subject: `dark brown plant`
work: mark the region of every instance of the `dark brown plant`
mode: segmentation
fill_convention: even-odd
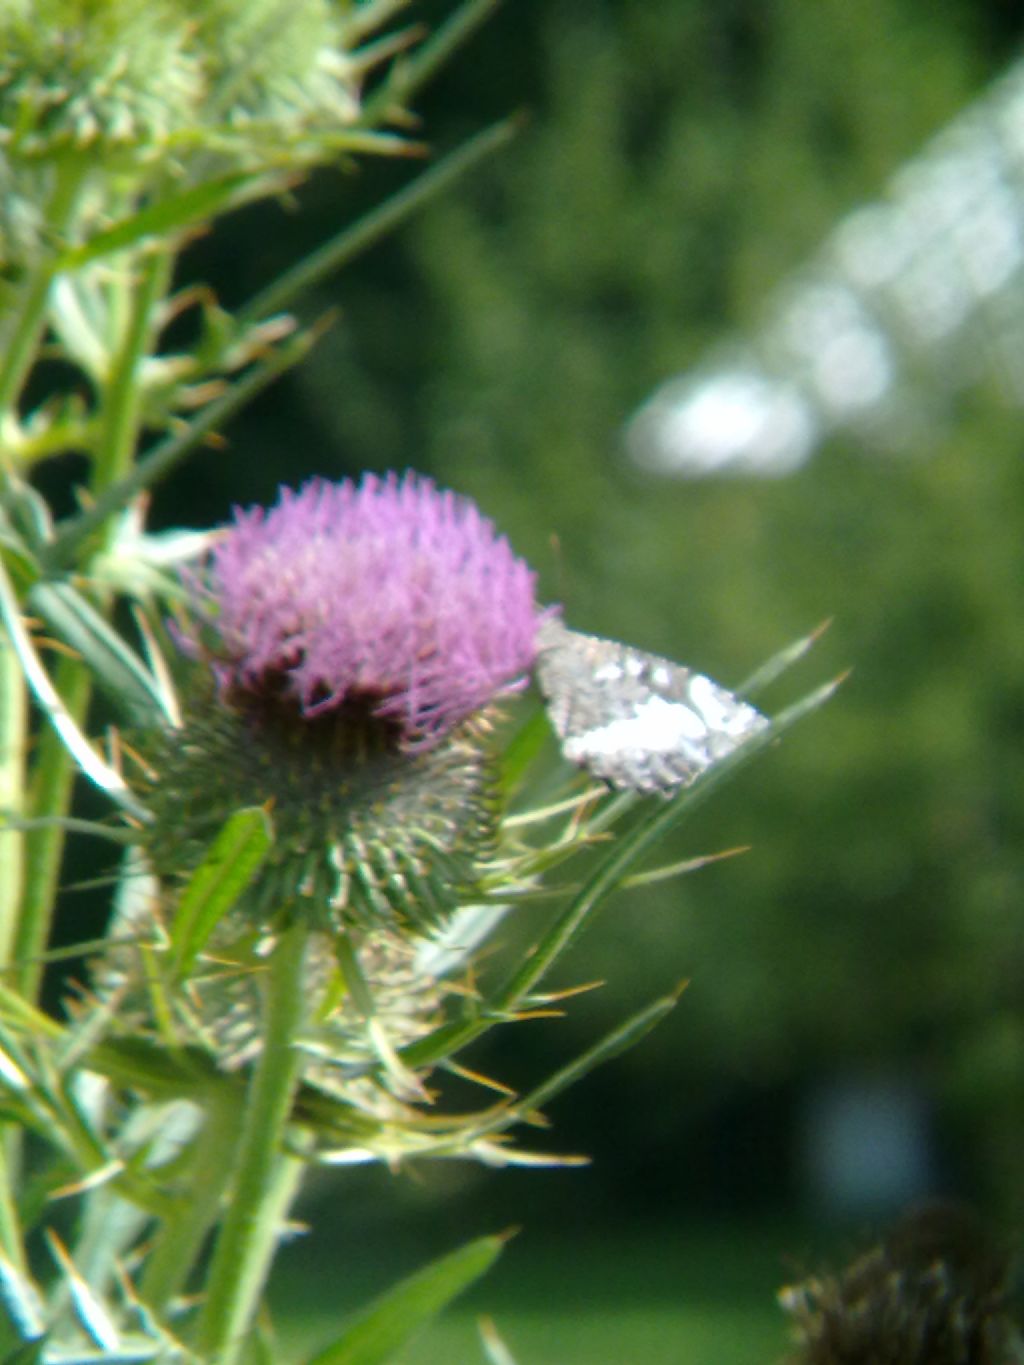
[[[977,1215],[963,1206],[936,1202],[906,1215],[878,1245],[835,1275],[823,1274],[781,1291],[780,1300],[794,1320],[798,1348],[788,1359],[788,1365],[1020,1365],[1024,1360],[1024,1342],[1011,1308],[1009,1259]]]

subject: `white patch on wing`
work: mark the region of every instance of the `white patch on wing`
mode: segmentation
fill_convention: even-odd
[[[752,707],[738,700],[703,675],[695,674],[690,677],[688,688],[690,699],[709,730],[730,735],[744,735],[752,730],[761,728],[763,717]]]
[[[613,682],[619,680],[622,675],[622,669],[619,663],[614,661],[610,661],[595,668],[593,675],[593,682]]]
[[[563,748],[569,761],[579,762],[602,755],[613,756],[629,751],[644,753],[683,753],[697,763],[704,763],[701,745],[708,735],[707,727],[698,714],[682,703],[668,701],[659,697],[652,697],[640,706],[634,714],[591,729],[581,736],[567,736]]]

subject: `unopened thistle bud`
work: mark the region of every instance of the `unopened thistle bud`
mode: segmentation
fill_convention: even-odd
[[[823,1275],[784,1290],[779,1298],[793,1320],[800,1346],[788,1365],[1020,1365],[1024,1360],[1024,1339],[1011,1311],[1010,1269],[1005,1252],[971,1209],[939,1201],[907,1214],[883,1241],[837,1275]]]

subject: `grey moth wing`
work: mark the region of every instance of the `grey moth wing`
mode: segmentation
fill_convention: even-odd
[[[549,617],[540,628],[535,675],[565,758],[618,789],[667,795],[688,784],[769,723],[755,708],[703,675],[667,659],[615,641],[570,630],[557,619]]]

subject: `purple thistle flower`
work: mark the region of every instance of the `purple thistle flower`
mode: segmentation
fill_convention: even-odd
[[[499,694],[522,688],[534,660],[540,613],[535,603],[533,574],[471,501],[439,489],[428,479],[409,473],[404,478],[364,476],[360,483],[311,480],[296,492],[285,488],[274,508],[236,509],[234,523],[211,553],[203,593],[212,608],[218,641],[212,653],[219,686],[232,699],[286,697],[307,719],[350,705],[395,722],[405,748],[427,748]]]

